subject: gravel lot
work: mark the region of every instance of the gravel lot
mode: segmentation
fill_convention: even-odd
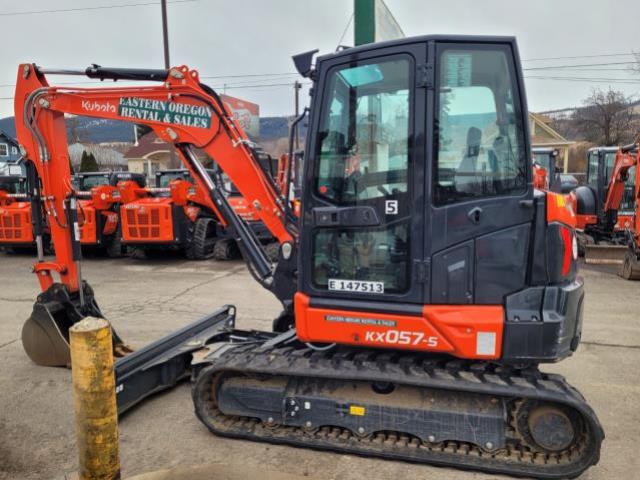
[[[0,254],[0,420],[0,479],[61,479],[71,475],[77,466],[70,374],[66,369],[36,367],[23,353],[19,337],[22,323],[29,314],[38,291],[37,282],[30,270],[32,258],[25,255]],[[124,477],[158,469],[218,462],[328,479],[396,479],[401,478],[486,479],[498,477],[446,469],[218,438],[210,434],[194,417],[188,384],[183,384],[172,391],[152,398],[120,420],[121,458]],[[94,288],[101,308],[122,336],[134,347],[138,347],[191,321],[225,303],[238,305],[238,327],[268,329],[279,308],[273,297],[255,283],[240,262],[188,262],[180,258],[144,260],[91,258],[85,261],[83,273]],[[584,394],[599,416],[606,433],[601,462],[584,475],[584,480],[640,478],[640,460],[633,442],[640,441],[640,411],[637,407],[640,394],[640,282],[627,282],[614,275],[610,269],[583,267],[587,293],[583,342],[576,355],[560,364],[547,366],[543,369],[563,374]]]

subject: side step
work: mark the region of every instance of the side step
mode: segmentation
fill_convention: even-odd
[[[624,245],[585,245],[585,262],[588,264],[602,264],[619,265],[623,264],[626,253],[628,251],[628,247]]]
[[[147,397],[160,391],[171,388],[191,374],[191,366],[193,354],[210,342],[215,341],[218,335],[222,341],[235,326],[235,306],[227,305],[218,310],[127,355],[115,362],[116,387],[118,414],[122,414]]]

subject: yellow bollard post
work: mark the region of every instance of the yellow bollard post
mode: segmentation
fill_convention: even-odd
[[[69,329],[73,388],[76,417],[76,428],[79,456],[79,480],[120,480],[120,465],[118,447],[117,412],[115,388],[115,379],[113,366],[112,337],[110,325],[103,319],[88,317],[75,324]]]

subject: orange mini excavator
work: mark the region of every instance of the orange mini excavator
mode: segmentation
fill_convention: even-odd
[[[143,254],[150,254],[170,248],[182,251],[188,259],[202,260],[211,256],[218,237],[218,218],[210,198],[190,179],[188,170],[167,170],[157,172],[155,187],[143,188],[133,182],[126,182],[119,184],[123,202],[120,211],[122,222],[122,238],[123,244]]]
[[[591,241],[585,244],[585,258],[588,263],[621,263],[619,274],[624,278],[635,280],[640,279],[640,241],[639,237],[640,227],[638,212],[640,205],[640,150],[638,144],[631,144],[616,149],[606,166],[608,182],[605,187],[596,181],[596,173],[592,171],[598,168],[598,160],[591,160],[595,149],[590,151],[588,185],[578,188],[575,193],[578,228],[582,227],[583,235],[589,235]],[[610,154],[612,149],[607,147],[606,153]],[[593,239],[597,239],[597,244],[593,244]]]
[[[75,175],[73,184],[77,188],[79,229],[82,248],[97,249],[102,251],[112,258],[120,257],[126,252],[122,242],[120,212],[122,196],[118,187],[119,183],[128,181],[143,187],[145,186],[145,177],[141,174],[122,172],[82,172]]]
[[[576,272],[575,214],[559,194],[534,190],[524,84],[516,43],[512,37],[423,36],[350,48],[315,58],[312,51],[293,57],[298,71],[313,83],[304,158],[300,216],[294,216],[291,195],[283,195],[260,166],[249,140],[214,90],[201,82],[197,71],[181,65],[164,71],[93,66],[81,71],[45,69],[28,63],[19,66],[15,99],[18,138],[42,180],[42,194],[49,213],[57,212],[60,222],[50,222],[57,259],[37,262],[33,268],[43,289],[23,330],[23,346],[36,363],[63,366],[68,326],[84,315],[101,315],[92,290],[80,276],[75,198],[70,185],[64,113],[143,123],[171,145],[238,245],[254,278],[280,300],[283,309],[270,332],[235,329],[235,307],[225,307],[116,361],[116,387],[119,411],[191,374],[196,415],[216,435],[505,474],[549,479],[575,477],[597,462],[604,434],[597,417],[583,397],[559,375],[544,373],[537,366],[569,357],[580,344],[584,297],[583,282]],[[280,244],[277,262],[271,263],[251,230],[235,212],[197,158],[194,149],[203,149],[229,178]],[[49,85],[50,74],[80,75],[102,80],[157,81],[157,86],[85,88]]]
[[[634,197],[636,177],[633,166],[622,172],[626,182],[623,187],[617,183],[615,167],[619,154],[620,147],[593,147],[587,153],[587,184],[575,190],[578,240],[581,253],[584,252],[586,263],[602,263],[623,264],[626,253],[628,236],[626,232],[634,223],[636,204],[636,198]],[[611,187],[616,189],[615,196],[608,195]],[[609,203],[615,199],[616,204]]]
[[[42,211],[42,204],[38,195],[34,193],[33,187],[37,178],[32,165],[25,167],[17,165],[12,167],[18,172],[14,174],[0,176],[0,247],[6,251],[12,252],[24,250],[31,251],[36,247],[36,239],[39,238],[42,243],[42,249],[49,249],[49,233]],[[34,208],[37,213],[33,215]]]

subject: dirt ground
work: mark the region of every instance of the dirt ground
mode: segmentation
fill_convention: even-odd
[[[64,479],[77,467],[70,374],[66,369],[36,367],[23,353],[19,336],[22,323],[29,314],[38,291],[36,279],[30,272],[31,257],[0,254],[0,471],[0,479]],[[188,383],[151,399],[120,419],[120,444],[123,473],[125,477],[159,469],[219,462],[318,478],[358,480],[412,478],[460,479],[492,479],[498,477],[446,469],[218,438],[210,434],[194,416]],[[272,317],[279,312],[277,302],[254,282],[241,263],[189,262],[179,258],[145,260],[93,258],[85,261],[84,274],[96,291],[99,304],[120,334],[133,346],[138,347],[191,321],[225,303],[238,305],[238,327],[269,329]],[[606,433],[601,462],[581,478],[592,480],[640,478],[640,461],[635,444],[640,438],[640,411],[637,407],[640,390],[640,282],[625,282],[607,269],[582,268],[587,291],[583,342],[577,354],[561,363],[543,368],[563,374],[584,394],[599,416]]]

